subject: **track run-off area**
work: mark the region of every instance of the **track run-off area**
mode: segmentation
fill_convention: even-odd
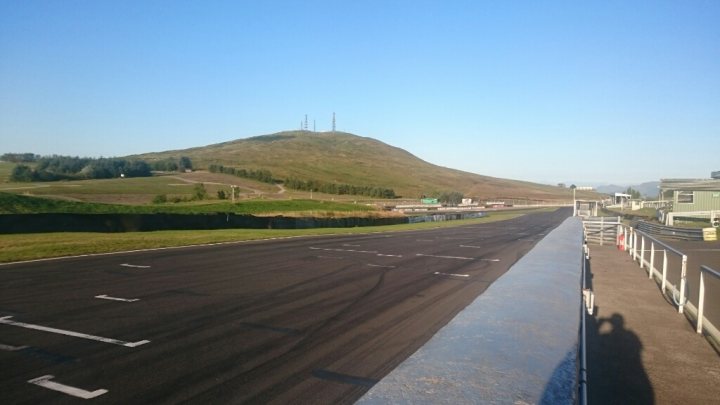
[[[431,230],[344,236],[311,237],[72,258],[0,266],[0,398],[3,403],[75,403],[81,398],[91,398],[94,403],[351,403],[415,351],[570,214],[567,208],[550,212],[536,212],[505,221]]]

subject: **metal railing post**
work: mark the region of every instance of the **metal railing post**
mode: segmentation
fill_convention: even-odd
[[[678,308],[678,313],[683,313],[684,306],[685,302],[685,287],[686,283],[687,261],[687,255],[683,255],[682,258],[681,281],[680,279],[680,296]]]
[[[662,277],[661,290],[664,295],[665,292],[666,281],[667,273],[668,262],[667,255],[667,251],[665,248],[663,251],[663,264]]]
[[[654,241],[651,241],[651,250],[650,259],[649,274],[649,278],[652,279],[654,274],[654,260],[655,256]]]
[[[641,237],[641,250],[639,263],[641,270],[644,266],[644,262],[645,244],[645,237],[643,234]]]
[[[699,296],[698,307],[697,321],[697,325],[696,332],[701,335],[702,332],[703,317],[704,305],[704,297],[705,293],[704,276],[704,270],[701,266],[700,271]]]
[[[633,248],[632,246],[633,252],[633,259],[634,261],[637,260],[637,232],[633,230]]]

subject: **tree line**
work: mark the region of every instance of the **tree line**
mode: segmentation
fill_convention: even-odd
[[[42,156],[31,153],[6,153],[0,156],[0,161],[15,163],[31,163],[37,161]]]
[[[291,189],[303,191],[314,191],[328,194],[345,195],[360,195],[378,198],[392,199],[397,197],[393,189],[380,187],[366,186],[362,186],[325,182],[314,180],[302,180],[295,178],[289,178],[284,180],[284,186]]]
[[[258,170],[246,169],[240,169],[232,167],[226,167],[222,165],[215,164],[211,164],[208,169],[211,173],[221,173],[233,175],[239,177],[246,178],[263,182],[273,184],[275,183],[272,173],[268,170],[262,169]]]
[[[10,180],[17,182],[51,181],[89,179],[104,179],[122,177],[150,177],[153,170],[166,171],[168,167],[173,167],[177,170],[182,171],[192,167],[192,163],[188,157],[182,157],[178,160],[166,159],[161,161],[149,162],[139,159],[111,158],[91,158],[54,155],[50,156],[42,156],[34,155],[33,160],[27,160],[31,154],[6,154],[1,157],[4,161],[8,155],[12,158],[22,157],[21,163],[17,164],[11,172]],[[35,163],[32,167],[23,163]]]
[[[367,186],[359,186],[347,184],[341,184],[326,182],[315,180],[303,180],[295,178],[287,178],[284,180],[275,179],[270,171],[263,169],[257,170],[229,167],[217,164],[211,164],[208,169],[211,172],[228,174],[272,184],[282,182],[284,186],[290,189],[302,191],[314,191],[328,194],[343,195],[360,195],[378,198],[384,198],[391,199],[397,197],[393,189],[387,188]]]

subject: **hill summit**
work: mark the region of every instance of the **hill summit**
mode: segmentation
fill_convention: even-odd
[[[566,199],[571,195],[567,189],[527,182],[489,177],[439,166],[429,163],[402,149],[384,143],[376,139],[340,132],[288,131],[188,149],[144,154],[137,157],[150,161],[182,156],[191,157],[195,168],[208,168],[211,164],[250,170],[269,170],[276,179],[291,178],[363,186],[393,188],[396,194],[410,199],[445,191],[458,191],[469,197],[481,198]]]

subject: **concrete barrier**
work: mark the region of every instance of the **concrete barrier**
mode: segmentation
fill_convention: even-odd
[[[578,348],[582,298],[581,287],[583,231],[579,218],[569,218],[542,240],[506,273],[440,331],[425,345],[379,382],[359,400],[358,404],[574,404],[577,400],[579,365]]]

